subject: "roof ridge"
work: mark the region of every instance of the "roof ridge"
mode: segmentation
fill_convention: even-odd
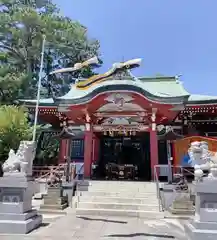
[[[158,76],[148,77],[142,76],[144,77],[136,77],[140,80],[145,81],[177,81],[176,77],[174,76]]]

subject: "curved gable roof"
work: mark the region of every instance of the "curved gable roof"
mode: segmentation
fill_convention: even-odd
[[[88,88],[84,90],[77,89],[75,84],[73,84],[70,91],[65,95],[54,100],[59,103],[62,102],[76,104],[83,103],[88,101],[92,98],[98,94],[105,92],[114,91],[134,91],[139,93],[145,96],[152,101],[156,101],[160,103],[181,103],[184,101],[186,101],[190,94],[184,89],[181,83],[177,81],[175,77],[167,77],[147,78],[143,77],[136,79],[127,77],[121,80],[109,78],[105,81],[92,85]]]
[[[143,95],[152,101],[155,101],[161,103],[182,104],[180,103],[186,102],[190,94],[186,91],[181,83],[174,77],[152,77],[154,78],[146,77],[134,78],[127,76],[123,80],[119,80],[111,78],[108,78],[107,80],[91,86],[85,90],[81,90],[76,88],[76,84],[72,84],[70,91],[66,94],[53,100],[54,99],[42,99],[40,102],[41,105],[57,105],[61,103],[81,104],[87,102],[97,95],[104,92],[117,91],[132,91],[137,92]],[[31,104],[35,104],[36,100],[23,100],[23,102]]]

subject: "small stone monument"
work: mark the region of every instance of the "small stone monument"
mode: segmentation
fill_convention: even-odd
[[[217,181],[217,164],[211,164],[210,173],[208,177],[204,177],[201,181],[196,182],[195,189],[196,199],[196,209],[195,216],[193,220],[188,222],[185,226],[185,230],[187,239],[192,240],[203,240],[207,239],[212,240],[216,240],[217,238]]]
[[[195,211],[193,204],[193,201],[191,200],[190,193],[188,192],[176,192],[176,197],[172,205],[169,210],[172,214],[183,215],[193,215]]]
[[[13,150],[10,150],[8,158],[2,166],[3,172],[4,172],[3,177],[0,177],[0,233],[11,234],[25,234],[31,231],[37,227],[42,223],[42,216],[37,214],[37,211],[32,209],[32,188],[33,182],[31,177],[32,175],[32,164],[35,154],[35,143],[30,141],[22,141],[16,155]]]
[[[176,181],[176,186],[173,190],[175,195],[175,198],[173,202],[171,207],[169,209],[172,214],[185,215],[193,215],[194,213],[194,209],[193,202],[191,199],[191,195],[188,186],[187,182],[184,176],[179,174],[177,174],[173,177]]]
[[[63,196],[62,182],[61,178],[58,174],[58,173],[53,170],[51,170],[50,175],[47,182],[48,184],[48,190],[47,195],[44,196],[44,204],[40,206],[40,212],[43,213],[61,213],[61,211],[67,207],[68,207],[68,200],[67,196]]]

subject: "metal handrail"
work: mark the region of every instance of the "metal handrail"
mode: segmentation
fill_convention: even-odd
[[[191,174],[191,175],[195,177],[195,174],[188,170],[184,167],[182,167],[182,170],[186,172]],[[206,174],[203,174],[202,177],[206,176]]]
[[[160,191],[159,180],[157,172],[155,166],[154,168],[154,179],[156,183],[156,187],[158,202],[159,211],[162,212],[160,211],[164,211],[163,204],[162,195],[161,197]]]
[[[177,166],[161,165],[155,165],[154,168],[154,179],[156,183],[157,196],[158,200],[159,207],[159,211],[163,211],[165,210],[163,201],[162,196],[160,193],[160,180],[159,182],[158,172],[162,167],[167,168],[171,168],[169,169],[173,175],[173,169],[179,169],[180,172],[183,176],[185,172],[195,177],[195,176],[194,172],[189,171],[189,170],[182,166]],[[177,182],[174,186],[178,185],[178,183]],[[174,190],[174,194],[175,193],[178,191]],[[203,176],[206,176],[206,174],[203,174]],[[189,193],[192,191],[188,190]],[[159,168],[158,170],[156,169]]]

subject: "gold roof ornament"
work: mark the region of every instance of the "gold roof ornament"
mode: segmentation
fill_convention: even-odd
[[[93,83],[94,84],[104,81],[108,78],[120,71],[129,70],[140,66],[141,64],[142,59],[138,58],[139,59],[132,59],[128,61],[124,62],[115,63],[113,64],[111,69],[109,69],[106,73],[102,74],[95,75],[91,77],[84,81],[81,81],[76,84],[76,88],[78,89],[82,89],[83,90],[90,87]]]

